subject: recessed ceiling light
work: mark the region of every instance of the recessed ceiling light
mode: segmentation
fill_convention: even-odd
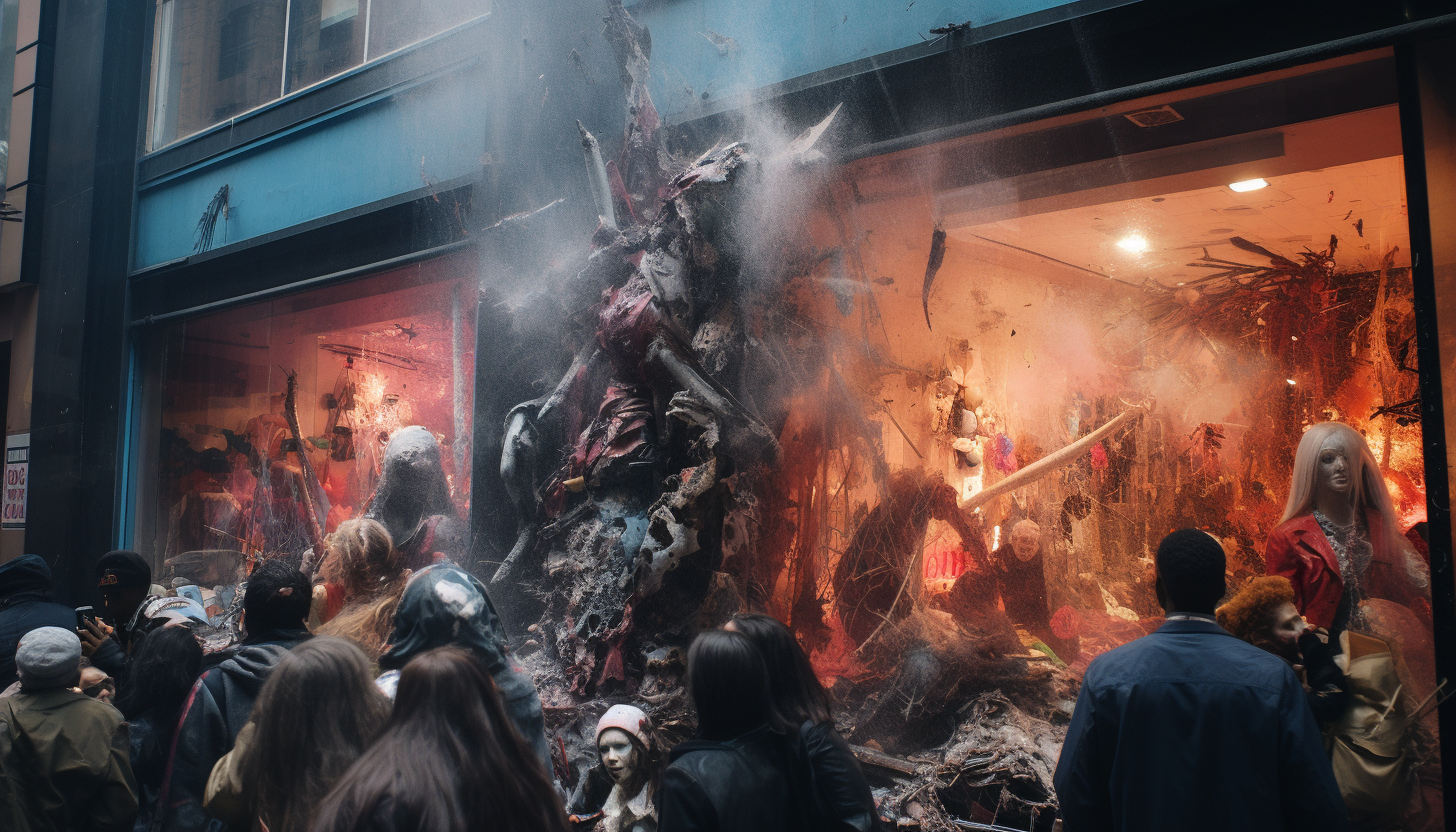
[[[1291,379],[1286,379],[1287,383],[1291,386],[1295,386],[1298,382],[1294,379],[1290,378]]]
[[[1232,191],[1243,193],[1258,190],[1268,186],[1269,183],[1264,179],[1259,178],[1232,183],[1228,186]]]
[[[1140,253],[1147,250],[1149,246],[1148,242],[1144,237],[1139,234],[1133,233],[1117,241],[1116,245],[1120,248],[1130,253]]]

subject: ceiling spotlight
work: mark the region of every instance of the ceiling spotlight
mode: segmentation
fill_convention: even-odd
[[[1258,190],[1268,186],[1269,183],[1264,179],[1259,178],[1232,183],[1228,186],[1232,191],[1243,193]]]
[[[1138,234],[1131,234],[1117,241],[1116,245],[1120,248],[1130,253],[1141,253],[1148,249],[1149,245],[1148,241],[1142,236]]]
[[[1291,386],[1295,386],[1298,382],[1294,379],[1290,378],[1291,379],[1286,379],[1287,383]]]

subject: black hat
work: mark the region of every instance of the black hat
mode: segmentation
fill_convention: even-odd
[[[96,564],[96,573],[98,577],[98,585],[102,590],[128,588],[148,588],[152,581],[152,570],[146,561],[137,553],[129,550],[115,550],[103,555]]]

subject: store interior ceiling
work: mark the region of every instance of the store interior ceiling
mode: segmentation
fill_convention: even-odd
[[[936,212],[951,238],[974,249],[1014,248],[1101,277],[1136,286],[1149,279],[1174,287],[1208,272],[1189,263],[1203,256],[1260,265],[1258,257],[1235,247],[1229,240],[1237,236],[1290,258],[1306,248],[1317,251],[1327,248],[1332,235],[1340,240],[1337,261],[1343,270],[1375,269],[1393,249],[1395,266],[1409,266],[1409,237],[1398,116],[1392,104],[1253,133],[1170,147],[1122,158],[1062,167],[936,192]],[[1229,185],[1260,178],[1267,186],[1240,193]],[[1127,248],[1138,237],[1143,244]]]
[[[1149,278],[1173,287],[1206,275],[1209,270],[1188,264],[1204,256],[1262,265],[1257,256],[1236,248],[1229,240],[1237,236],[1290,258],[1306,248],[1318,251],[1328,247],[1331,236],[1339,238],[1339,261],[1344,267],[1373,266],[1394,247],[1396,265],[1409,265],[1409,238],[1401,156],[1387,157],[1270,177],[1266,187],[1239,194],[1226,184],[1007,219],[950,230],[951,237],[969,243],[1009,245],[1119,281],[1138,284]]]

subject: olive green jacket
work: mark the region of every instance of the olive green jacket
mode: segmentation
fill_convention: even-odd
[[[18,693],[0,700],[0,829],[22,832],[129,832],[137,813],[137,791],[129,761],[129,734],[121,714],[113,707],[68,688]]]

